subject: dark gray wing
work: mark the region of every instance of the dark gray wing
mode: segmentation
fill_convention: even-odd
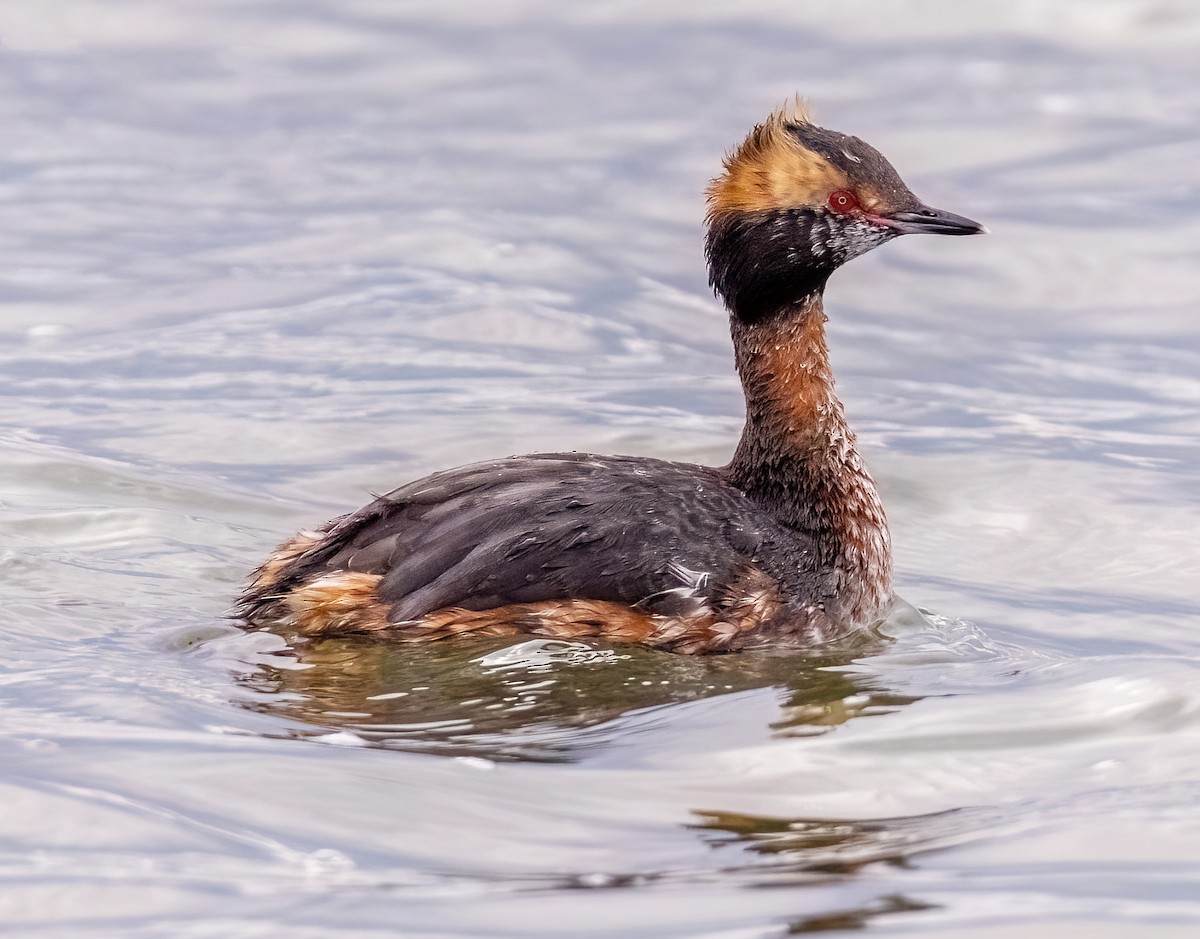
[[[292,583],[334,569],[380,574],[379,597],[390,605],[393,622],[414,619],[443,607],[481,610],[507,604],[578,598],[639,604],[656,612],[680,612],[707,598],[760,556],[792,558],[800,566],[812,557],[807,539],[778,525],[765,511],[707,467],[630,457],[600,457],[581,454],[545,454],[510,458],[441,472],[401,487],[338,522],[287,578]]]

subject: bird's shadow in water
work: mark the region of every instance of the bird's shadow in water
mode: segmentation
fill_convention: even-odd
[[[582,762],[625,740],[647,721],[682,704],[770,689],[778,705],[766,731],[777,738],[825,734],[852,720],[893,712],[923,697],[899,672],[861,666],[880,655],[901,662],[904,674],[959,661],[1004,661],[1003,655],[981,644],[978,632],[960,623],[958,632],[906,606],[893,611],[888,637],[868,636],[854,645],[816,655],[795,651],[762,651],[695,657],[602,643],[499,639],[412,644],[377,638],[350,638],[292,643],[278,654],[278,661],[240,679],[252,693],[242,705],[286,720],[279,736],[320,737],[344,731],[366,746],[447,756],[548,763]],[[696,807],[689,828],[723,858],[719,877],[752,887],[838,884],[858,880],[864,869],[881,865],[904,868],[914,855],[986,836],[999,821],[990,808],[966,808],[923,816],[878,819],[776,818]],[[864,928],[874,918],[932,910],[926,902],[895,893],[883,893],[836,912],[799,918],[786,924],[788,934]],[[664,871],[665,879],[692,875]],[[926,685],[927,693],[940,694],[946,690]]]
[[[776,688],[782,701],[778,717],[769,725],[773,735],[817,735],[859,716],[883,713],[917,699],[887,691],[878,677],[839,670],[880,644],[874,637],[819,656],[792,651],[763,651],[700,657],[684,656],[631,646],[545,640],[514,643],[511,638],[414,644],[376,638],[342,638],[290,644],[278,666],[267,665],[240,680],[253,693],[245,707],[291,719],[290,736],[316,736],[342,730],[367,746],[505,761],[568,762],[580,760],[622,737],[629,722],[664,707],[758,689]]]

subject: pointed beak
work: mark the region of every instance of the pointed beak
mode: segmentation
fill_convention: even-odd
[[[988,229],[980,223],[960,215],[922,205],[913,210],[903,211],[880,216],[881,221],[903,234],[920,233],[947,235],[966,235],[987,233]]]

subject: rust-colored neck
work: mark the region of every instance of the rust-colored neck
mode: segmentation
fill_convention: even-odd
[[[737,367],[746,396],[746,422],[738,447],[726,471],[732,483],[773,510],[785,524],[814,535],[821,565],[834,570],[847,616],[865,615],[879,608],[891,595],[891,551],[886,519],[872,479],[854,447],[856,438],[846,422],[843,406],[835,394],[825,335],[826,318],[819,293],[775,315],[750,323],[731,317]]]

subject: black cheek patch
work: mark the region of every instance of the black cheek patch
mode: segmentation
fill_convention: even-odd
[[[838,266],[896,237],[897,232],[853,215],[841,216],[822,209],[786,209],[777,211],[735,214],[711,220],[706,243],[710,284],[736,317],[750,324],[803,303],[807,298],[822,291],[829,276]]]
[[[710,284],[735,315],[746,322],[757,322],[822,290],[827,279],[840,262],[825,248],[830,232],[830,219],[809,210],[790,209],[770,212],[741,213],[711,220],[706,242]]]

